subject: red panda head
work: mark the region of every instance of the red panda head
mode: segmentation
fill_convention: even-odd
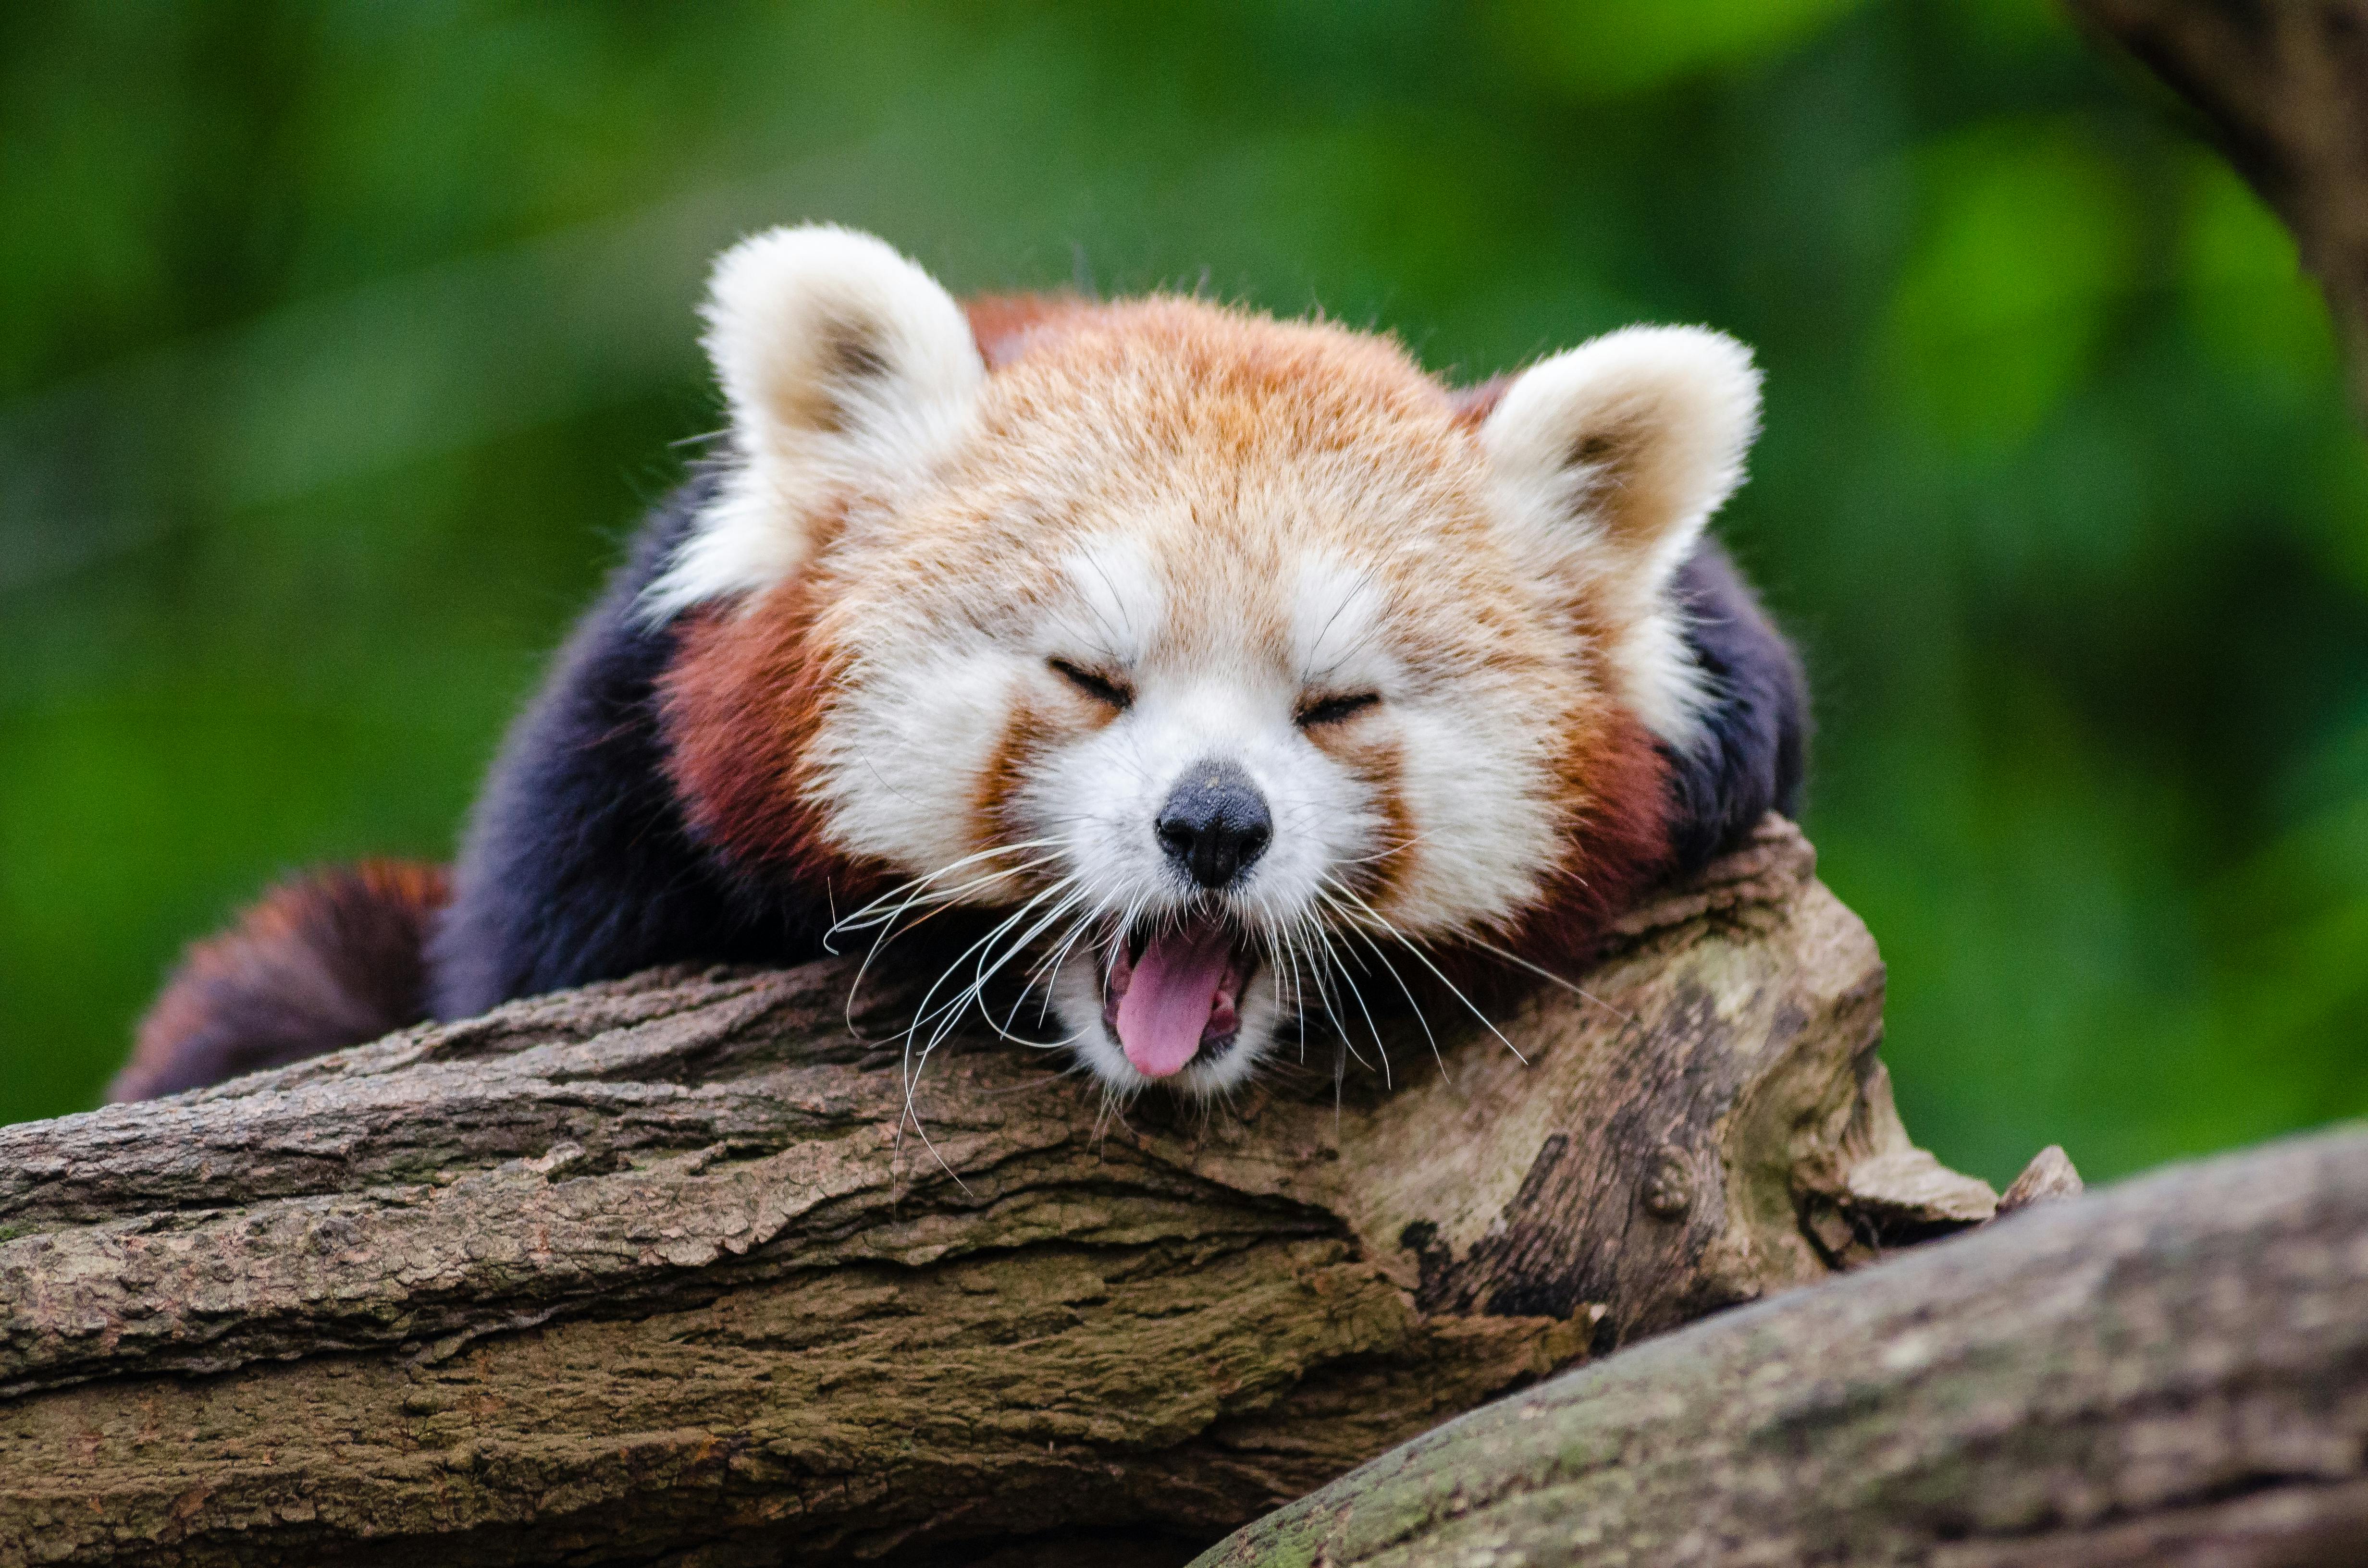
[[[1575,956],[1667,860],[1662,750],[1688,744],[1704,698],[1668,588],[1706,519],[1736,483],[1758,416],[1757,374],[1738,344],[1701,329],[1632,328],[1540,362],[1480,401],[1449,393],[1386,338],[1181,299],[981,307],[974,321],[925,273],[875,238],[818,226],[763,233],[724,255],[715,270],[706,339],[732,411],[730,468],[720,491],[647,596],[647,613],[682,631],[666,691],[675,780],[698,831],[753,874],[832,879],[836,896],[878,894],[872,920],[951,902],[1008,912],[962,973],[1035,973],[1083,1062],[1121,1092],[1161,1079],[1205,1094],[1239,1083],[1304,1015],[1342,1006],[1345,986],[1433,974],[1459,951],[1502,949],[1544,964]]]

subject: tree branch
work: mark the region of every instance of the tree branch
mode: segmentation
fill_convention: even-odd
[[[1807,845],[1772,818],[1752,847],[1634,916],[1583,997],[1550,988],[1504,1025],[1529,1066],[1485,1032],[1443,1040],[1443,1069],[1416,1032],[1390,1042],[1396,1086],[1310,1072],[1206,1119],[1149,1096],[1123,1119],[1020,1048],[989,1040],[931,1056],[906,1122],[897,1018],[910,990],[862,995],[847,1023],[848,964],[768,974],[669,973],[536,1001],[191,1095],[0,1131],[0,1562],[473,1562],[695,1561],[958,1561],[1025,1540],[1028,1562],[1073,1547],[1169,1561],[1449,1416],[1635,1335],[1826,1276],[1905,1238],[1986,1218],[1991,1194],[1909,1146],[1877,1060],[1882,971],[1864,928],[1811,877]]]
[[[2088,1199],[2052,1203],[1870,1270],[1665,1336],[1452,1422],[1256,1525],[1199,1560],[1197,1568],[1286,1562],[1339,1568],[1490,1562],[1536,1568],[1611,1562],[1728,1565],[1810,1562],[1923,1563],[1956,1568],[2264,1568],[2368,1562],[2368,1133],[2353,1130],[2169,1171]]]
[[[2068,0],[2072,11],[2148,68],[2202,116],[2223,153],[2294,233],[2304,262],[2320,280],[2343,338],[2356,403],[2368,413],[2368,0]]]

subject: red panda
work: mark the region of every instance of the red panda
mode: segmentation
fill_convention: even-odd
[[[1451,391],[1386,337],[1182,298],[956,300],[879,239],[818,225],[761,233],[715,266],[704,338],[730,412],[729,447],[657,512],[504,744],[451,876],[377,865],[275,892],[232,932],[194,948],[150,1016],[113,1096],[150,1096],[528,995],[680,960],[794,962],[825,951],[835,927],[882,930],[928,908],[985,912],[954,991],[1006,968],[1040,986],[1063,1043],[1110,1089],[1223,1093],[1333,1006],[1343,961],[1433,987],[1490,969],[1567,973],[1651,883],[1704,861],[1794,797],[1805,703],[1798,663],[1703,528],[1739,481],[1759,418],[1759,376],[1741,345],[1705,329],[1619,331],[1477,389]]]

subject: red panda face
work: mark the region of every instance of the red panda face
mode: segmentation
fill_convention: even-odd
[[[751,240],[719,264],[709,340],[734,411],[734,466],[722,495],[651,593],[651,614],[687,617],[676,680],[677,778],[696,824],[726,851],[777,874],[837,876],[880,891],[850,925],[878,928],[945,902],[1004,912],[935,999],[941,1010],[998,974],[1040,984],[1081,1062],[1121,1093],[1162,1081],[1204,1095],[1241,1083],[1312,1014],[1356,1019],[1363,993],[1413,993],[1459,943],[1533,949],[1574,889],[1649,874],[1660,801],[1656,741],[1683,744],[1701,692],[1662,591],[1706,516],[1734,483],[1757,407],[1749,362],[1729,341],[1695,331],[1625,333],[1533,368],[1474,420],[1386,339],[1171,299],[1050,310],[988,367],[958,306],[880,243],[833,230],[792,230]]]

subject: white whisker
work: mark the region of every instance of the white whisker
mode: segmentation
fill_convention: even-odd
[[[1424,1031],[1443,1079],[1451,1081],[1438,1041],[1412,990],[1371,934],[1352,924],[1346,928],[1366,943],[1406,996],[1411,1012]]]
[[[1608,1011],[1623,1021],[1632,1024],[1635,1021],[1634,1016],[1620,1009],[1569,980],[1519,955],[1471,934],[1462,934],[1456,938],[1555,984]]]
[[[1406,948],[1477,1018],[1526,1066],[1529,1061],[1492,1020],[1412,941],[1371,906],[1364,899],[1344,885],[1326,878],[1328,885],[1352,901],[1371,919]]]

